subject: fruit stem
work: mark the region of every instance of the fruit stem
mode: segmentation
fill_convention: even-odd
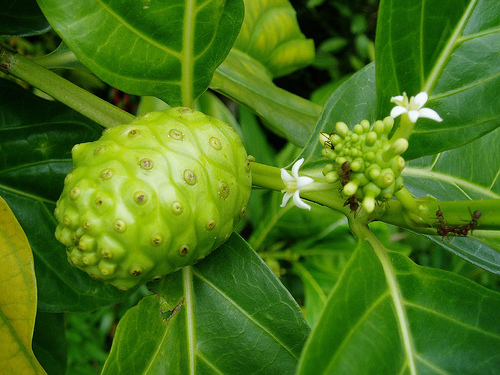
[[[37,88],[80,113],[106,128],[131,122],[135,117],[78,86],[72,83],[23,56],[0,43],[0,70],[5,73],[13,76]]]

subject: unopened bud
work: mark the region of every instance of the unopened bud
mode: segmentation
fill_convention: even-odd
[[[373,212],[375,205],[376,202],[374,197],[369,196],[365,196],[365,197],[362,202],[362,205],[366,212],[369,213]]]
[[[364,132],[363,128],[360,124],[356,124],[358,125],[355,125],[353,129],[355,134],[360,135],[362,135]]]
[[[364,133],[368,133],[370,129],[370,123],[369,121],[365,119],[360,122],[361,127],[362,125],[363,131]]]
[[[348,196],[351,196],[355,194],[358,188],[359,184],[359,182],[355,180],[354,181],[350,181],[344,186],[343,193]]]
[[[328,173],[334,170],[335,166],[332,164],[326,164],[323,168],[322,172],[324,176]]]
[[[366,142],[365,140],[366,145],[370,147],[374,145],[378,139],[377,133],[373,132],[369,132],[366,136]]]
[[[384,124],[384,133],[386,136],[390,133],[392,129],[394,124],[394,119],[390,116],[388,116],[383,120]]]
[[[335,127],[336,127],[337,132],[340,136],[344,138],[348,135],[349,135],[350,131],[347,125],[343,122],[339,121],[340,122],[337,122]]]
[[[376,132],[379,135],[377,136],[381,136],[384,132],[385,126],[383,121],[379,120],[377,121],[376,121],[373,127],[372,131]]]
[[[394,153],[394,154],[399,155],[403,154],[408,148],[409,145],[408,140],[405,139],[405,138],[401,138],[397,140],[392,144],[391,148]]]
[[[339,176],[337,172],[333,171],[329,171],[325,176],[325,181],[329,183],[333,183],[339,180]]]
[[[359,158],[356,158],[350,165],[350,169],[355,172],[359,172],[363,170],[364,170],[364,163],[363,159]]]
[[[338,135],[334,133],[330,136],[330,141],[333,146],[336,146],[342,142],[342,138]]]

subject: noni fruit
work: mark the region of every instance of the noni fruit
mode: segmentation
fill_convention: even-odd
[[[93,279],[107,281],[121,290],[127,290],[143,282],[159,280],[163,276],[200,260],[228,239],[244,214],[251,190],[250,164],[241,140],[230,125],[192,109],[179,107],[143,115],[129,124],[106,129],[98,141],[75,145],[72,151],[73,168],[66,178],[64,189],[55,210],[57,221],[56,238],[66,246],[68,260],[74,266],[87,272]]]

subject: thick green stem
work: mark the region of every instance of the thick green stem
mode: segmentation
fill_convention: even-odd
[[[23,56],[15,52],[0,44],[0,69],[5,73],[13,76],[39,89],[104,127],[111,127],[131,122],[136,117],[105,101],[68,81],[56,74],[44,68]]]
[[[332,186],[329,190],[325,190],[325,184],[322,183],[318,183],[318,189],[323,189],[321,190],[307,191],[301,192],[300,197],[334,209],[343,213],[348,216],[352,216],[349,207],[344,205],[346,199],[341,197],[337,186],[333,184],[328,184]],[[281,172],[279,168],[252,162],[252,182],[255,187],[266,188],[274,190],[281,191],[285,188],[285,186],[281,178]]]
[[[440,227],[440,221],[436,214],[441,209],[444,222],[448,226],[458,226],[466,224],[472,220],[472,214],[476,211],[481,211],[481,215],[477,220],[476,230],[500,230],[500,200],[496,199],[488,200],[448,201],[439,201],[429,198],[416,199],[417,205],[417,211],[409,211],[398,201],[391,201],[387,203],[386,208],[382,215],[375,219],[382,221],[422,233],[431,234],[436,234],[436,229]]]

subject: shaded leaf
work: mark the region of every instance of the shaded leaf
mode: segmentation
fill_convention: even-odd
[[[298,306],[287,291],[262,261],[238,235],[234,234],[227,242],[194,267],[188,267],[167,277],[158,285],[152,285],[159,295],[144,298],[137,307],[130,310],[120,322],[109,358],[103,370],[103,374],[117,374],[124,368],[133,373],[167,373],[171,374],[204,373],[231,374],[241,372],[252,373],[289,374],[293,373],[304,342],[309,331]]]
[[[157,96],[172,106],[183,105],[192,106],[196,98],[208,87],[214,71],[227,55],[238,34],[244,15],[242,0],[196,0],[189,2],[178,0],[166,2],[157,0],[131,0],[119,1],[115,0],[76,2],[69,6],[66,0],[39,0],[40,5],[51,24],[79,59],[93,72],[106,83],[131,94]]]
[[[17,0],[15,1],[2,2],[0,13],[0,35],[17,36],[29,36],[42,34],[50,30],[50,26],[48,22],[45,18],[38,5],[36,0]]]
[[[410,140],[410,147],[405,156],[407,160],[460,146],[489,132],[498,127],[500,112],[500,103],[497,99],[500,93],[500,7],[497,0],[476,0],[414,1],[410,4],[393,0],[385,0],[380,3],[376,41],[378,117],[385,117],[393,106],[390,102],[391,96],[401,95],[405,90],[410,96],[426,90],[430,95],[428,106],[438,112],[445,121],[439,123],[424,119],[418,121]]]
[[[39,312],[37,314],[33,339],[33,350],[36,357],[50,375],[66,375],[67,350],[65,330],[64,314],[54,314]]]
[[[500,365],[500,325],[496,315],[500,306],[500,295],[459,276],[445,271],[417,266],[405,256],[394,252],[388,252],[380,246],[373,247],[362,240],[342,276],[329,297],[326,307],[303,352],[299,366],[298,374],[396,374],[439,373],[495,374]]]
[[[120,292],[113,287],[93,280],[86,274],[70,266],[67,260],[65,247],[54,239],[56,221],[53,215],[56,200],[62,191],[64,178],[71,168],[71,148],[77,143],[94,140],[100,136],[101,130],[99,126],[60,103],[48,101],[37,97],[13,83],[5,80],[0,80],[0,193],[11,207],[29,239],[34,255],[38,289],[38,310],[50,312],[73,311],[89,311],[125,298],[128,294]]]
[[[0,373],[46,374],[38,362],[33,353],[31,346],[37,305],[36,286],[36,281],[34,272],[33,259],[29,243],[21,227],[6,202],[0,198],[0,268],[2,293],[0,295],[0,331],[2,339],[0,345]]]

